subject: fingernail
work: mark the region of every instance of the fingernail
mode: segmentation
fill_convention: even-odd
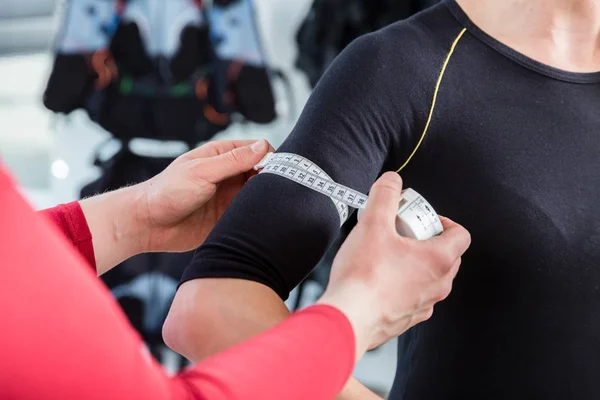
[[[266,146],[266,142],[264,139],[256,142],[251,145],[251,150],[256,153],[260,153],[264,152]]]
[[[386,174],[386,178],[388,178],[398,183],[402,183],[402,179],[398,173],[393,172],[389,172],[387,173]]]

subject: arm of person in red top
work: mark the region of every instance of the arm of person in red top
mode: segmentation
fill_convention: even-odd
[[[275,328],[224,353],[215,356],[173,378],[168,377],[145,349],[142,340],[133,330],[107,290],[89,269],[81,267],[82,261],[55,226],[36,215],[10,185],[0,170],[0,295],[0,304],[4,304],[0,348],[0,398],[5,399],[145,399],[205,399],[210,400],[255,399],[259,400],[332,399],[350,375],[355,360],[355,348],[352,326],[342,312],[325,305],[312,307],[295,315]]]
[[[153,360],[107,290],[89,269],[81,267],[82,261],[53,225],[36,215],[14,189],[0,167],[0,304],[4,304],[0,365],[0,396],[4,399],[65,399],[69,398],[102,399],[249,399],[271,400],[330,399],[340,390],[349,376],[354,360],[359,359],[367,349],[382,343],[429,316],[436,301],[447,295],[470,237],[462,227],[445,220],[446,233],[424,243],[403,239],[395,231],[395,218],[402,191],[398,179],[387,174],[374,185],[365,214],[336,257],[329,286],[319,305],[296,314],[271,330],[211,358],[175,378],[169,378]]]
[[[144,252],[182,252],[195,249],[202,243],[216,222],[240,189],[257,172],[252,169],[273,147],[265,140],[212,141],[179,157],[160,174],[142,183],[40,212],[49,217],[92,266],[101,275],[128,258]]]

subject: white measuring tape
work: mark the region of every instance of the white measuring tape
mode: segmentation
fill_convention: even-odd
[[[341,225],[349,218],[349,207],[359,209],[358,218],[367,204],[368,196],[350,188],[335,182],[317,165],[304,157],[289,153],[268,153],[255,168],[263,173],[270,173],[284,177],[329,197],[335,205],[339,215]],[[431,205],[420,195],[412,189],[406,189],[403,193],[403,197],[399,208],[396,226],[399,234],[421,240],[426,240],[441,233],[443,229],[440,219]]]

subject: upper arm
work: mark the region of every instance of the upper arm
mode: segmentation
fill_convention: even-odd
[[[170,313],[188,316],[175,321],[188,325],[198,314],[212,321],[222,319],[223,306],[243,322],[243,313],[251,313],[254,318],[268,318],[266,308],[284,306],[282,301],[296,285],[308,275],[338,235],[340,223],[336,208],[329,198],[284,178],[270,174],[260,174],[251,180],[234,200],[204,243],[197,251],[193,261],[185,271],[182,285]],[[402,87],[411,80],[400,70],[402,57],[392,57],[392,39],[380,32],[360,38],[341,54],[316,87],[293,131],[278,151],[294,153],[305,157],[318,165],[337,182],[366,193],[383,169],[395,166],[407,143],[412,141],[409,127],[414,117],[409,98]],[[264,295],[269,305],[259,309],[248,305]],[[231,298],[230,290],[241,290],[246,296]],[[219,280],[198,278],[225,278],[218,287],[212,286]],[[204,325],[212,323],[206,320],[197,322]]]
[[[336,60],[315,89],[293,131],[278,151],[294,153],[305,157],[318,165],[336,181],[366,193],[388,161],[394,156],[404,135],[399,135],[405,121],[403,115],[411,114],[403,106],[405,96],[398,85],[399,73],[389,60],[388,38],[382,38],[380,33],[359,38]],[[339,230],[339,218],[333,203],[329,198],[281,177],[268,174],[260,174],[249,182],[234,200],[205,242],[198,250],[193,261],[184,274],[184,282],[196,278],[217,277],[240,278],[260,282],[272,288],[283,298],[310,272],[336,237]]]

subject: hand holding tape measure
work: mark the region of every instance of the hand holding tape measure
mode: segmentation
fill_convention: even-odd
[[[335,182],[317,165],[304,157],[289,153],[268,153],[255,168],[263,173],[270,173],[284,177],[325,195],[332,200],[338,211],[341,226],[349,216],[349,207],[358,209],[358,218],[360,218],[368,200],[368,196],[352,189]],[[412,189],[405,189],[403,193],[396,219],[396,229],[400,235],[420,240],[427,240],[443,232],[443,227],[439,217],[431,205],[420,195]]]
[[[402,190],[402,180],[397,173],[386,173],[372,186],[371,199],[364,194],[334,182],[322,169],[306,158],[291,153],[270,153],[254,168],[262,172],[280,175],[329,197],[336,207],[342,225],[349,216],[348,208],[357,208],[362,218],[346,239],[335,257],[328,286],[318,303],[332,306],[342,311],[348,318],[354,329],[357,360],[368,349],[372,349],[401,334],[413,326],[429,318],[432,314],[434,305],[448,296],[461,263],[461,257],[470,245],[470,235],[463,227],[445,218],[440,218],[428,202],[414,190]],[[419,240],[406,240],[406,236]]]
[[[357,354],[380,345],[430,317],[436,304],[450,295],[454,279],[459,271],[462,256],[470,245],[470,235],[463,227],[446,218],[441,218],[444,228],[443,233],[428,240],[409,240],[397,234],[397,219],[394,215],[402,198],[402,180],[398,174],[389,172],[382,175],[371,188],[370,199],[361,219],[348,236],[337,253],[333,263],[328,287],[319,302],[339,307],[346,312],[353,325],[357,327]]]

